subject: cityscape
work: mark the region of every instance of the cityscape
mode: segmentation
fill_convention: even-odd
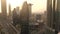
[[[32,1],[32,0],[31,0],[31,2],[29,2],[30,0],[25,0],[25,1],[19,1],[19,2],[17,2],[17,0],[9,0],[11,2],[8,4],[8,0],[0,0],[0,5],[1,7],[0,7],[0,34],[60,34],[60,5],[59,2],[60,2],[60,0],[38,0],[36,1],[36,0],[34,0]],[[18,6],[17,3],[21,2],[22,3],[21,8],[20,5]],[[13,4],[14,2],[13,1],[16,1],[15,3],[15,5]],[[39,2],[37,2],[38,1],[42,2],[39,4]],[[11,5],[14,5],[14,6]],[[35,1],[33,2],[33,1]],[[34,2],[36,2],[34,3]],[[23,2],[23,3],[22,2]],[[8,5],[7,5],[8,4]],[[14,8],[13,7],[14,7]],[[13,8],[13,9],[12,9]]]

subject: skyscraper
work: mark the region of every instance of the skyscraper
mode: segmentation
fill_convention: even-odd
[[[20,12],[20,18],[21,30],[21,34],[29,34],[29,10],[27,2],[26,1],[23,3],[22,10]]]
[[[12,13],[11,10],[11,5],[9,3],[9,16],[11,19],[12,14],[11,16]]]
[[[27,2],[24,2],[22,8],[22,10],[20,12],[20,16],[21,20],[26,21],[27,21],[27,18],[29,17],[29,13],[28,9],[29,11]]]
[[[56,31],[60,31],[60,3],[59,5],[60,1],[60,0],[55,0],[56,2],[56,13],[55,17],[56,15],[56,20],[55,27]]]
[[[34,4],[29,3],[28,5],[29,17],[29,22],[31,22],[32,10],[32,5]]]
[[[29,13],[29,17],[31,17],[32,5],[34,4],[29,3],[28,6]]]
[[[7,11],[6,0],[1,0],[1,7],[2,11],[1,9],[2,13],[3,18],[6,18],[7,14]]]
[[[52,27],[53,20],[53,16],[52,5],[52,0],[47,0],[47,18],[48,22],[47,25],[51,27]]]
[[[9,16],[11,16],[11,5],[9,3]]]
[[[60,32],[60,24],[59,26],[60,22],[60,3],[59,5],[60,1],[60,0],[52,0],[48,0],[48,3],[51,1],[52,5],[51,3],[52,7],[51,9],[53,10],[48,10],[50,9],[49,6],[49,4],[46,5],[48,6],[47,8],[48,12],[47,11],[48,15],[48,24],[49,22],[48,26],[50,24],[52,28],[56,29],[55,30],[55,34],[58,34],[56,33]],[[50,14],[50,15],[49,16],[49,14]]]
[[[20,9],[19,8],[21,7],[17,6],[16,8],[16,12],[19,17],[20,15]]]

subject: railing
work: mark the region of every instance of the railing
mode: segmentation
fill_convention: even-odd
[[[10,24],[6,24],[10,27],[12,33],[13,30],[14,33],[12,34],[19,34],[20,33],[13,25],[9,23]]]

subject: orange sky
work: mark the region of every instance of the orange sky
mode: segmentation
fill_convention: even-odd
[[[32,5],[32,12],[34,13],[34,12],[42,12],[46,10],[46,6],[48,5],[46,3],[47,3],[47,0],[7,0],[7,5],[10,3],[12,7],[12,11],[14,7],[19,6],[21,7],[24,1],[27,1],[28,3],[32,3],[33,5]],[[7,6],[7,7],[9,7]],[[1,6],[0,6],[1,7]]]

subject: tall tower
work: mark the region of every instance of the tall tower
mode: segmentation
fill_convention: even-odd
[[[29,3],[28,5],[29,17],[29,22],[31,22],[31,18],[32,10],[32,5],[34,4]]]
[[[56,0],[56,6],[57,4],[56,9],[56,28],[55,29],[59,31],[60,31],[60,6],[59,2],[60,4],[60,0]]]
[[[2,11],[1,9],[2,13],[2,17],[5,18],[6,18],[7,14],[7,11],[6,0],[1,0],[1,7]]]
[[[29,16],[30,17],[31,17],[32,5],[34,4],[29,3],[31,4],[28,4]]]
[[[47,21],[48,19],[47,25],[51,27],[52,27],[53,20],[53,16],[52,7],[52,0],[47,0]]]
[[[24,2],[22,8],[21,12],[20,13],[20,21],[22,22],[20,22],[22,26],[21,27],[21,34],[29,34],[29,11],[27,2]]]
[[[9,3],[9,16],[11,16],[11,5]]]
[[[27,21],[27,17],[29,17],[29,11],[27,2],[24,2],[23,7],[22,5],[22,10],[20,12],[20,16],[21,20],[26,21]]]
[[[8,16],[11,21],[12,18],[12,14],[11,9],[11,5],[9,3],[9,15]]]
[[[19,17],[20,15],[20,9],[19,8],[21,7],[17,6],[16,8],[16,12]]]
[[[58,13],[59,9],[59,8],[56,7],[59,6],[60,6],[57,2],[59,0],[47,0],[47,16],[48,20],[46,21],[48,21],[48,25],[52,28],[55,29],[56,26],[57,28],[57,24],[59,20],[58,21],[59,18],[59,13],[58,15],[59,11]],[[57,4],[58,4],[58,5],[57,6]],[[58,10],[58,11],[57,12],[57,10]]]

